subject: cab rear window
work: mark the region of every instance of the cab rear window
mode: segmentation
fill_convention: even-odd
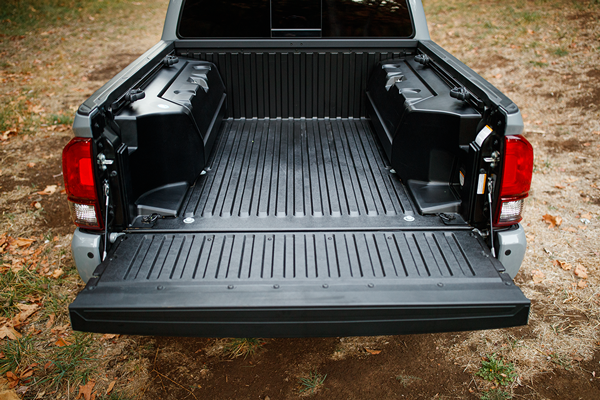
[[[407,0],[222,0],[185,0],[179,22],[178,32],[181,38],[278,38],[302,37],[323,38],[355,38],[359,37],[394,38],[408,38],[413,36],[413,26]]]

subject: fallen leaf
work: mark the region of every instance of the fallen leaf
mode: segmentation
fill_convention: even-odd
[[[54,365],[52,361],[48,361],[44,366],[45,371],[46,370],[50,368]]]
[[[33,375],[34,372],[33,369],[28,369],[20,375],[20,379],[24,379],[29,377]]]
[[[68,346],[72,344],[63,338],[59,338],[55,343],[56,346],[61,347]]]
[[[23,324],[29,317],[39,309],[39,305],[35,304],[16,304],[17,308],[22,311],[12,319],[14,326],[18,326]]]
[[[16,393],[15,391],[11,390],[7,390],[0,392],[0,400],[20,400],[20,398]]]
[[[592,214],[588,213],[584,214],[583,215],[582,213],[581,218],[584,218],[590,220],[593,218]]]
[[[8,379],[9,383],[9,388],[11,389],[15,387],[19,382],[19,378],[11,371],[8,371],[6,374],[6,378]]]
[[[574,271],[575,275],[583,279],[587,279],[588,277],[587,273],[587,269],[583,266],[581,264],[577,264]]]
[[[116,338],[120,336],[121,335],[115,334],[104,334],[101,338],[101,340],[108,340]]]
[[[553,228],[557,226],[560,226],[562,222],[562,218],[559,216],[553,216],[549,214],[546,214],[542,216],[542,220],[548,224],[549,224],[549,228]]]
[[[91,400],[92,398],[92,391],[95,385],[95,381],[94,380],[90,380],[89,382],[82,386],[79,386],[79,393],[77,397],[74,399],[79,399],[83,396],[84,400]]]
[[[14,329],[13,324],[12,326],[12,321],[8,320],[4,325],[0,326],[0,339],[9,338],[7,339],[14,340],[22,337],[22,335]]]
[[[565,189],[566,186],[560,184],[556,184],[555,187],[556,188],[561,189]]]
[[[558,266],[564,270],[567,271],[571,269],[572,267],[570,264],[559,260],[554,260],[553,263],[553,265]]]
[[[37,194],[42,195],[50,195],[54,194],[57,190],[58,186],[56,185],[47,185],[45,189],[43,191],[37,192]]]
[[[55,318],[55,314],[51,314],[50,313],[49,318],[46,324],[46,328],[49,329],[54,325]]]
[[[582,280],[578,282],[577,287],[579,288],[583,288],[587,287],[587,282],[583,280]]]
[[[541,271],[536,269],[537,270],[532,271],[532,279],[535,285],[536,284],[541,283],[545,278],[545,276]]]
[[[62,274],[63,276],[64,271],[60,268],[55,270],[52,273],[52,277],[56,279],[58,279]]]
[[[110,394],[114,387],[116,383],[116,380],[112,380],[114,381],[111,381],[106,392],[107,397]]]
[[[369,353],[370,354],[375,355],[380,354],[382,350],[375,350],[367,348],[365,348],[365,351]]]
[[[572,227],[565,228],[566,231],[574,233],[578,232],[579,231],[575,228],[573,227]]]
[[[31,162],[27,164],[27,167],[32,168],[36,166],[36,163],[32,162]]]

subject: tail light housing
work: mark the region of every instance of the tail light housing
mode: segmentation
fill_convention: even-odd
[[[83,228],[99,230],[103,229],[93,167],[92,140],[87,138],[79,138],[75,137],[64,148],[62,157],[63,175],[71,213],[74,223],[78,226]]]
[[[500,227],[516,224],[522,220],[522,215],[524,200],[529,194],[531,184],[533,167],[533,149],[531,145],[522,135],[505,136],[504,157],[500,193],[494,226]]]

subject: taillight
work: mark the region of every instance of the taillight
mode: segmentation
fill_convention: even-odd
[[[63,176],[68,197],[72,217],[76,225],[84,228],[93,229],[102,229],[99,204],[94,175],[91,139],[81,138],[75,137],[66,146],[63,151]]]
[[[522,136],[506,136],[505,139],[503,168],[501,182],[500,197],[496,214],[495,226],[505,226],[512,225],[521,221],[523,208],[524,199],[528,196],[531,184],[533,167],[533,149],[530,143]]]

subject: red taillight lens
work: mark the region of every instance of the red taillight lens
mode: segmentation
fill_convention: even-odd
[[[500,197],[496,214],[496,219],[495,226],[505,226],[515,224],[522,220],[522,214],[524,199],[528,196],[531,184],[534,158],[532,145],[522,136],[506,136],[505,140],[504,159]]]
[[[70,205],[72,216],[76,225],[87,228],[94,229],[101,229],[98,196],[97,194],[93,169],[91,139],[81,138],[73,138],[66,146],[63,151],[63,176],[69,201],[73,204]]]
[[[532,178],[533,162],[533,149],[530,143],[522,136],[505,136],[505,149],[504,164],[502,176],[501,197],[514,197],[528,194],[530,187]]]

